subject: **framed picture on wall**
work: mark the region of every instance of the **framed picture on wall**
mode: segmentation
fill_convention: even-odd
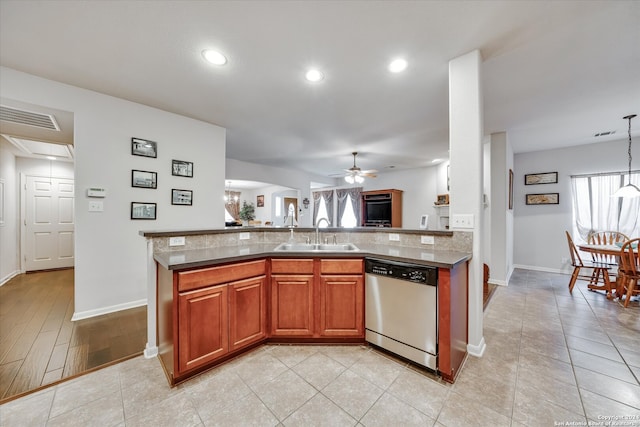
[[[257,198],[257,207],[264,207],[264,195],[258,195]]]
[[[177,160],[172,160],[172,175],[176,176],[189,177],[193,177],[193,163],[185,161]]]
[[[508,199],[508,207],[511,211],[513,208],[513,195],[514,173],[512,169],[509,169],[509,187],[508,192],[509,190]]]
[[[174,205],[188,205],[188,206],[192,205],[192,200],[193,192],[190,190],[172,189],[172,195],[171,204]]]
[[[157,143],[153,141],[146,140],[138,138],[131,138],[131,154],[139,156],[157,158]]]
[[[156,220],[156,203],[140,202],[131,202],[131,220]]]
[[[157,174],[156,172],[137,170],[132,170],[131,186],[134,187],[153,189],[157,189]]]
[[[542,194],[526,194],[526,204],[529,205],[555,204],[559,204],[559,193],[546,193]]]
[[[558,172],[549,172],[545,173],[525,174],[525,185],[547,184],[551,184],[558,183]]]

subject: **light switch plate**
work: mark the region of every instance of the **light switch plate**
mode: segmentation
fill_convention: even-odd
[[[454,214],[452,217],[452,222],[451,227],[461,229],[474,229],[474,214]]]
[[[96,201],[90,200],[92,201],[89,201],[88,211],[91,212],[103,212],[104,210],[104,205],[103,201]]]
[[[169,246],[181,246],[185,245],[185,237],[183,236],[180,236],[176,237],[170,237],[169,240]]]

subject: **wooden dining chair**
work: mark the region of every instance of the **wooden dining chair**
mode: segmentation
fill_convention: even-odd
[[[611,285],[609,275],[609,270],[611,266],[602,263],[591,261],[584,262],[581,258],[577,249],[570,235],[566,230],[566,235],[570,252],[571,260],[571,264],[574,268],[569,284],[569,291],[571,294],[577,280],[580,279],[589,281],[588,288],[592,290],[605,290],[608,298],[611,298]],[[580,272],[584,268],[588,269],[592,272],[590,274]],[[601,276],[603,281],[602,287],[598,285]]]
[[[616,292],[619,297],[621,302],[624,296],[624,307],[626,308],[632,296],[640,294],[640,256],[637,249],[640,244],[640,238],[625,241],[621,248],[620,255],[620,272],[623,278],[619,282]]]
[[[617,244],[615,243],[621,244],[630,239],[625,234],[617,231],[594,231],[589,234],[587,238],[587,243],[595,245],[605,245],[612,246]],[[617,281],[618,271],[619,266],[618,261],[618,256],[604,254],[602,253],[591,253],[593,263],[599,263],[605,265],[610,265],[612,271],[609,271],[610,281]]]

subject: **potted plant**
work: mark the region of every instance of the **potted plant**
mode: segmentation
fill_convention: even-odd
[[[243,221],[244,225],[247,225],[249,221],[251,221],[255,219],[255,207],[253,203],[248,203],[244,200],[241,208],[239,212],[239,216],[242,221]]]

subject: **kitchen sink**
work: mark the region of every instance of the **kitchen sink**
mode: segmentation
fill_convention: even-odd
[[[275,248],[274,251],[303,252],[348,252],[359,251],[358,247],[351,243],[339,244],[316,244],[294,243],[282,243]]]

